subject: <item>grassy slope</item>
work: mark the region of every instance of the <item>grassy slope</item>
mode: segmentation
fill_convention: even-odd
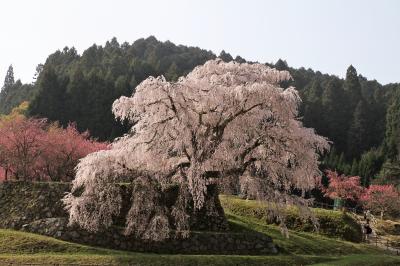
[[[237,256],[193,255],[164,255],[118,251],[92,247],[62,241],[39,235],[9,230],[0,230],[0,264],[9,264],[13,263],[18,264],[69,264],[124,265],[141,265],[145,264],[152,265],[252,265],[268,264],[277,265],[293,265],[298,257],[288,255],[282,256]],[[315,262],[324,261],[320,258],[311,258],[300,258],[299,262],[304,262],[311,261]]]
[[[255,230],[270,235],[279,246],[281,251],[280,255],[272,256],[235,256],[201,255],[167,255],[151,254],[117,251],[91,247],[66,242],[38,235],[8,230],[0,230],[0,264],[64,264],[127,265],[258,265],[308,265],[312,264],[323,265],[400,265],[400,257],[391,256],[368,246],[325,237],[320,235],[309,233],[292,231],[289,240],[281,235],[278,227],[266,224],[261,220],[254,217],[246,217],[234,214],[226,209],[230,222],[235,230]]]
[[[318,219],[320,225],[319,228],[319,233],[326,236],[356,242],[362,242],[362,235],[359,224],[349,215],[342,212],[316,208],[315,207],[312,211]],[[237,197],[220,195],[221,202],[225,210],[238,215],[248,217],[252,217],[266,220],[265,218],[267,215],[265,206],[257,201],[251,200],[243,200]],[[286,223],[288,228],[296,231],[313,232],[314,228],[310,222],[306,222],[300,218],[298,210],[294,207],[290,207],[286,209]]]

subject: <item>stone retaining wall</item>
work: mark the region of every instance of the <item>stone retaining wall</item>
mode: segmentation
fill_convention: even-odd
[[[20,229],[22,225],[41,219],[55,217],[67,217],[67,213],[60,199],[70,190],[70,183],[58,183],[36,182],[32,183],[24,182],[11,182],[0,182],[0,227],[5,228]]]
[[[269,236],[250,231],[238,233],[227,231],[226,223],[217,193],[209,193],[207,206],[217,211],[211,217],[201,212],[196,215],[193,220],[194,230],[204,230],[191,232],[190,237],[186,239],[172,238],[163,242],[146,241],[122,234],[123,219],[120,217],[116,219],[116,226],[99,233],[90,233],[80,228],[67,226],[68,216],[60,199],[70,190],[70,183],[39,183],[17,182],[2,182],[0,186],[0,227],[26,231],[49,236],[63,240],[102,247],[134,251],[143,251],[163,253],[196,254],[272,254],[278,252]],[[123,197],[129,206],[129,191],[126,187],[122,189]],[[127,212],[127,207],[123,207]]]
[[[265,235],[257,233],[210,232],[191,232],[190,237],[186,239],[171,239],[161,242],[146,241],[123,235],[120,229],[115,227],[103,232],[93,234],[79,228],[67,226],[67,219],[63,218],[46,218],[23,226],[22,230],[29,232],[50,236],[59,239],[74,242],[116,249],[145,252],[166,253],[195,254],[273,254],[277,252],[276,248],[271,238]]]

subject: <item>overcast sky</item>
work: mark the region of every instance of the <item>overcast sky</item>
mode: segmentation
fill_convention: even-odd
[[[177,44],[196,46],[218,53],[223,49],[235,56],[239,55],[249,60],[263,62],[275,62],[278,58],[286,59],[290,66],[298,67],[302,66],[343,77],[348,66],[352,63],[360,73],[370,79],[375,79],[382,83],[400,82],[400,1],[378,0],[374,1],[340,0],[323,1],[319,0],[267,1],[245,0],[241,1],[225,0],[194,1],[162,0],[129,1],[117,0],[108,1],[92,0],[40,0],[34,1],[8,0],[0,1],[0,85],[9,65],[13,64],[16,78],[21,78],[23,82],[31,82],[37,64],[43,63],[49,54],[66,46],[75,46],[80,53],[94,43],[103,44],[114,36],[121,42],[132,42],[136,39],[153,35],[161,41],[169,40]]]

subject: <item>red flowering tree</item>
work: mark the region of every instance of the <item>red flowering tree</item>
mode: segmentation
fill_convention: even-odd
[[[322,188],[325,196],[335,200],[339,200],[346,201],[346,200],[357,201],[360,197],[363,191],[363,189],[360,184],[360,176],[350,176],[340,175],[335,171],[328,170],[325,172],[329,180],[329,184],[327,188]]]
[[[40,174],[40,168],[38,164],[40,155],[42,154],[42,143],[46,134],[45,126],[47,121],[38,119],[29,119],[19,116],[11,120],[5,119],[0,122],[0,165],[4,170],[4,178],[7,179],[11,174],[15,180],[21,180],[38,179]]]
[[[85,157],[87,154],[107,148],[107,143],[101,143],[89,138],[88,132],[83,133],[79,133],[73,123],[64,129],[54,124],[49,125],[45,119],[38,119],[26,118],[22,115],[18,115],[13,117],[3,117],[0,121],[0,167],[3,169],[1,178],[6,180],[10,178],[17,180],[37,180],[68,181],[72,180],[75,174],[74,169],[80,158]]]
[[[384,214],[387,213],[393,212],[398,210],[400,206],[400,195],[398,190],[392,185],[371,185],[362,195],[360,199],[363,204],[365,208],[369,209],[373,212],[380,213],[381,219],[383,219]]]
[[[75,124],[71,124],[65,129],[61,128],[54,124],[49,127],[49,128],[41,147],[42,153],[40,157],[40,163],[42,168],[41,173],[42,177],[54,181],[70,181],[75,177],[75,173],[74,169],[80,159],[93,152],[101,150],[107,149],[107,143],[98,142],[90,138],[88,132],[80,133],[76,128]]]

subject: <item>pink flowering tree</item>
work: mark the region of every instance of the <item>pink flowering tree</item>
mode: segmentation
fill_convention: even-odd
[[[129,134],[114,141],[110,150],[96,152],[87,156],[78,164],[72,192],[64,198],[70,217],[70,224],[75,223],[88,230],[95,231],[111,225],[114,217],[120,214],[121,198],[116,183],[122,180],[146,179],[151,186],[165,187],[173,183],[179,184],[179,194],[171,213],[175,222],[170,222],[164,211],[149,203],[153,193],[141,193],[139,201],[148,204],[147,209],[154,209],[151,216],[142,217],[150,212],[140,212],[141,204],[133,204],[126,218],[126,233],[155,240],[167,239],[171,228],[180,231],[189,229],[186,209],[200,210],[204,207],[208,186],[215,183],[223,176],[240,176],[246,173],[248,185],[257,190],[257,199],[275,203],[267,205],[285,230],[283,207],[290,203],[298,206],[308,215],[312,215],[308,208],[309,200],[290,193],[296,188],[304,193],[315,187],[317,178],[320,174],[318,167],[318,153],[329,148],[328,140],[315,134],[313,129],[305,128],[298,119],[299,95],[293,87],[282,89],[279,84],[292,78],[287,71],[279,71],[260,64],[225,63],[220,60],[210,60],[176,82],[167,82],[164,77],[150,77],[137,86],[133,96],[120,98],[113,103],[112,110],[117,118],[131,122],[133,126]]]
[[[108,143],[98,142],[90,138],[88,132],[80,133],[74,124],[70,124],[68,127],[64,129],[55,125],[51,125],[47,131],[41,147],[42,151],[40,158],[42,176],[46,179],[54,181],[72,181],[76,173],[74,169],[78,163],[78,160],[93,152],[107,149]]]
[[[362,195],[360,199],[363,204],[365,208],[370,209],[372,212],[379,213],[382,220],[384,215],[384,214],[396,211],[398,211],[400,207],[400,195],[398,190],[392,185],[371,185]]]
[[[94,140],[90,139],[88,133],[79,133],[74,125],[69,125],[65,130],[55,124],[49,125],[45,119],[40,119],[26,118],[19,114],[18,116],[6,117],[0,120],[0,166],[2,170],[3,179],[9,179],[29,181],[38,180],[65,181],[71,181],[75,175],[74,170],[80,158],[84,157],[88,154],[99,150],[107,148],[107,143],[101,143]]]
[[[357,201],[360,197],[363,191],[363,189],[360,183],[360,176],[350,176],[340,175],[335,171],[327,170],[326,172],[329,182],[328,188],[322,188],[325,196],[335,200],[340,200],[344,201],[344,202],[348,200],[353,201]]]
[[[42,152],[41,146],[46,134],[46,121],[39,119],[27,119],[20,116],[13,119],[2,120],[0,123],[0,165],[4,171],[4,176],[6,180],[11,176],[17,180],[25,180],[40,179],[40,171],[38,163]]]

